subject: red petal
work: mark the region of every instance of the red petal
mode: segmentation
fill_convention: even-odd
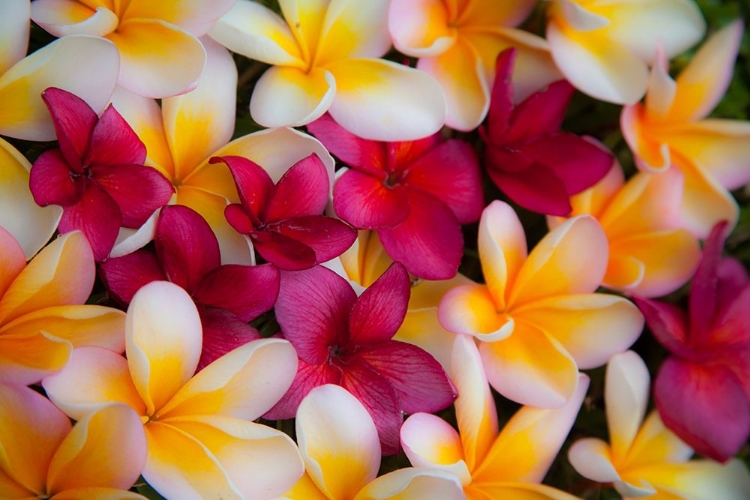
[[[648,327],[659,342],[673,354],[685,358],[694,359],[696,354],[686,345],[687,321],[685,311],[673,304],[636,297],[632,298],[644,316]]]
[[[341,385],[341,371],[335,366],[329,363],[317,364],[309,364],[300,358],[296,375],[289,389],[276,405],[263,415],[263,418],[270,420],[278,420],[294,418],[296,414],[298,406],[302,400],[313,388],[327,384]]]
[[[45,151],[34,163],[30,170],[29,187],[36,203],[41,206],[54,205],[68,206],[77,203],[82,196],[85,185],[84,177],[73,177],[73,173],[64,159],[59,149]]]
[[[82,160],[87,151],[90,137],[98,120],[97,114],[90,108],[86,102],[75,95],[64,90],[51,87],[42,92],[42,97],[51,115],[62,154],[70,168],[79,173],[83,173]]]
[[[735,455],[750,437],[750,403],[734,375],[725,367],[720,365],[702,366],[682,361],[675,358],[668,358],[661,367],[654,386],[654,397],[662,419],[667,427],[673,431],[697,452],[715,460],[724,461]]]
[[[404,221],[408,215],[409,208],[406,190],[404,186],[387,187],[381,178],[353,170],[349,170],[342,175],[335,184],[333,202],[335,211],[338,216],[359,229],[370,229],[396,226]]]
[[[122,226],[132,228],[138,228],[152,215],[154,211],[168,203],[174,189],[170,182],[159,172],[153,168],[140,165],[122,165],[118,166],[100,166],[90,167],[91,179],[112,198],[119,207],[122,215]]]
[[[356,355],[364,360],[383,378],[391,384],[399,401],[400,407],[405,413],[426,412],[430,413],[439,411],[451,405],[457,396],[457,392],[439,362],[424,350],[414,345],[396,341],[392,341],[369,347],[365,347]]]
[[[255,249],[264,260],[276,266],[282,270],[293,271],[297,271],[311,268],[318,263],[314,250],[304,243],[300,242],[295,239],[276,232],[272,230],[254,231],[251,236]]]
[[[743,365],[746,371],[750,365],[750,286],[747,286],[737,295],[734,300],[719,317],[708,334],[704,339],[706,343],[696,347],[708,350],[721,350],[729,360],[734,360],[734,364]],[[746,363],[740,362],[742,358]]]
[[[207,275],[199,284],[192,295],[197,304],[230,311],[245,322],[253,320],[263,313],[273,308],[279,294],[279,270],[271,264],[256,266],[226,265],[219,267]]]
[[[732,257],[725,257],[719,265],[718,273],[717,296],[716,301],[718,314],[721,315],[733,302],[737,297],[750,282],[746,268],[742,262]]]
[[[90,144],[85,163],[87,165],[142,165],[146,158],[146,147],[123,117],[110,104],[104,112],[92,132]]]
[[[224,310],[199,308],[200,316],[203,329],[203,345],[200,359],[197,369],[199,371],[223,355],[251,341],[262,338],[257,330],[228,311]]]
[[[274,225],[274,230],[281,234],[304,244],[311,248],[315,253],[317,263],[322,263],[339,256],[351,246],[357,237],[357,231],[342,221],[321,215],[322,216],[293,217]]]
[[[270,200],[267,209],[262,215],[262,219],[270,223],[293,217],[316,215],[321,215],[327,203],[330,189],[328,174],[324,165],[316,154],[311,155],[299,161],[288,170],[284,174],[280,179]]]
[[[534,212],[550,215],[567,216],[572,209],[567,191],[563,182],[551,169],[540,164],[533,164],[527,168],[513,172],[498,169],[488,164],[488,173],[492,181],[512,200],[519,205]]]
[[[508,133],[503,140],[505,144],[512,143],[536,136],[548,134],[557,131],[562,123],[568,105],[575,91],[573,87],[564,79],[550,84],[546,90],[535,93],[519,104],[514,110]]]
[[[463,253],[463,237],[460,226],[453,212],[444,204],[429,194],[416,190],[409,190],[410,212],[409,217],[396,228],[378,229],[378,235],[385,250],[393,259],[404,264],[409,272],[421,278],[437,280],[451,278],[456,275]]]
[[[512,76],[512,72],[517,52],[515,48],[509,48],[499,53],[496,60],[496,70],[495,79],[491,93],[490,107],[488,113],[486,134],[494,142],[501,144],[505,142],[505,134],[507,133],[511,115],[513,111],[513,104],[512,99],[513,93],[513,89],[511,80]]]
[[[724,221],[715,225],[704,245],[702,257],[692,281],[688,305],[690,324],[689,343],[704,344],[716,314],[717,301],[718,271],[722,258],[722,252],[727,233],[728,223]]]
[[[408,274],[405,267],[398,262],[394,262],[376,281],[361,294],[354,306],[349,317],[349,329],[352,345],[360,345],[388,341],[393,337],[405,318],[410,295],[410,283]]]
[[[236,156],[225,156],[223,157],[212,157],[209,161],[210,164],[221,162],[225,163],[233,176],[241,203],[251,216],[257,219],[269,202],[275,188],[272,180],[268,174],[262,167],[248,159]]]
[[[153,281],[161,281],[167,279],[162,270],[156,255],[145,250],[139,250],[130,254],[116,258],[112,258],[100,263],[99,268],[99,275],[108,291],[109,295],[122,305],[128,305],[132,299],[133,295],[144,285]]]
[[[356,300],[356,295],[348,282],[329,269],[318,266],[308,270],[293,272],[282,272],[280,281],[281,285],[275,308],[276,317],[286,338],[293,344],[300,358],[310,363],[316,364],[325,363],[329,356],[329,346],[339,345],[348,338],[348,316]]]
[[[104,191],[92,182],[88,182],[80,201],[76,204],[64,208],[63,214],[58,227],[58,231],[63,234],[76,230],[81,230],[88,240],[97,262],[104,260],[109,254],[116,240],[121,224],[121,215],[117,203]]]
[[[415,141],[393,142],[387,143],[387,152],[389,156],[389,164],[387,168],[388,171],[398,172],[409,168],[412,163],[437,146],[443,141],[441,133],[438,132],[430,136]]]
[[[196,211],[184,206],[174,205],[165,207],[161,210],[157,223],[154,239],[157,254],[169,281],[178,285],[192,294],[206,274],[219,266],[220,262],[219,246],[215,236],[207,222]]]
[[[307,125],[308,132],[317,138],[329,152],[337,157],[345,164],[353,168],[376,175],[380,173],[385,172],[388,160],[385,143],[363,139],[352,134],[341,127],[328,113],[317,120]]]
[[[243,206],[239,204],[230,204],[225,207],[224,215],[229,224],[240,234],[251,234],[255,229],[255,225]]]

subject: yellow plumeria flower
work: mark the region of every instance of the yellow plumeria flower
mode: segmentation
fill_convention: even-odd
[[[497,411],[474,339],[467,336],[458,336],[455,340],[450,373],[460,395],[455,403],[458,432],[440,417],[420,412],[409,417],[402,427],[401,434],[402,445],[412,465],[418,468],[443,471],[452,474],[461,481],[465,495],[470,500],[503,499],[521,498],[531,500],[571,500],[576,498],[551,487],[540,484],[560,449],[574,422],[589,384],[588,376],[581,375],[574,395],[560,409],[550,410],[524,407],[515,414],[502,430],[498,432]]]
[[[167,498],[267,499],[286,491],[303,474],[303,465],[296,446],[289,437],[277,430],[252,422],[274,405],[288,389],[296,373],[297,357],[293,347],[285,340],[267,339],[250,342],[218,359],[194,376],[202,349],[202,330],[199,315],[191,298],[182,288],[168,282],[152,282],[140,289],[131,301],[126,322],[126,358],[98,347],[76,349],[69,364],[59,373],[44,380],[43,385],[51,400],[72,418],[82,419],[103,405],[120,402],[128,405],[140,416],[147,441],[148,454],[143,475],[150,485]]]
[[[728,220],[732,226],[736,223],[739,211],[736,202],[728,191],[742,186],[750,181],[750,170],[747,166],[747,159],[750,154],[750,122],[705,118],[724,94],[729,84],[743,32],[743,23],[739,19],[717,32],[704,44],[677,78],[673,80],[668,74],[666,61],[662,56],[653,66],[645,103],[624,107],[621,119],[621,128],[630,148],[639,159],[639,169],[661,173],[674,164],[682,171],[685,179],[685,188],[682,205],[683,221],[687,228],[701,238],[707,237],[712,227],[721,220]]]
[[[604,276],[608,261],[607,238],[599,223],[588,214],[571,218],[545,236],[528,256],[523,227],[513,209],[507,203],[495,201],[484,210],[479,227],[478,248],[486,285],[474,284],[460,286],[449,291],[440,302],[438,316],[442,326],[454,333],[474,336],[478,341],[484,367],[491,385],[503,396],[523,404],[544,408],[562,407],[575,392],[578,382],[578,368],[592,368],[603,365],[612,355],[628,348],[640,334],[644,323],[643,316],[633,304],[621,297],[595,293]]]
[[[518,54],[513,75],[514,99],[517,103],[544,86],[561,77],[550,56],[546,41],[528,32],[513,28],[523,22],[536,4],[536,0],[426,0],[422,1],[393,1],[390,6],[389,25],[395,47],[405,54],[419,58],[417,68],[430,74],[438,80],[446,97],[446,126],[465,131],[476,129],[486,116],[489,108],[490,94],[495,76],[495,65],[498,54],[509,47],[517,47]]]
[[[574,468],[582,475],[596,482],[613,483],[619,493],[627,498],[647,498],[655,500],[709,498],[713,500],[742,500],[750,498],[750,475],[743,462],[734,459],[723,465],[710,460],[689,460],[694,452],[664,425],[655,409],[643,422],[648,402],[650,378],[646,365],[636,353],[629,351],[612,357],[607,367],[605,383],[605,402],[610,444],[594,438],[586,438],[575,442],[569,451],[569,459]]]
[[[381,141],[412,140],[431,135],[443,126],[445,114],[444,98],[437,82],[426,73],[379,58],[387,53],[392,44],[387,25],[388,0],[344,0],[326,1],[280,0],[282,17],[260,4],[249,0],[239,0],[210,32],[210,36],[234,52],[273,65],[262,76],[255,86],[250,103],[250,112],[255,121],[267,127],[300,126],[311,122],[328,111],[337,122],[349,131],[360,137]]]
[[[546,35],[553,58],[567,80],[579,90],[597,99],[620,104],[632,104],[641,99],[646,91],[648,79],[648,65],[654,60],[658,43],[662,44],[668,57],[673,57],[697,43],[705,32],[706,26],[700,11],[692,0],[551,0],[548,10],[548,22]]]

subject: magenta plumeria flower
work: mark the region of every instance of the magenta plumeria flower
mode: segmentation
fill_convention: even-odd
[[[186,290],[196,303],[203,328],[203,348],[199,365],[200,369],[231,350],[260,337],[259,333],[247,323],[273,307],[279,292],[279,271],[270,264],[256,266],[220,265],[219,245],[207,222],[196,212],[184,206],[176,205],[162,208],[157,221],[154,238],[155,253],[142,249],[122,257],[109,259],[99,266],[100,275],[111,296],[126,306],[142,286],[153,281],[171,281]]]
[[[339,384],[358,398],[371,415],[376,425],[384,455],[396,454],[399,449],[399,430],[402,423],[402,412],[435,412],[449,406],[456,397],[455,390],[440,364],[430,355],[419,347],[392,339],[404,319],[409,298],[409,278],[404,266],[396,262],[358,298],[350,284],[331,270],[318,266],[306,271],[282,272],[280,292],[275,311],[284,336],[295,348],[299,357],[298,371],[290,389],[277,405],[264,416],[270,419],[294,418],[298,405],[311,389],[324,384]]]
[[[58,205],[63,206],[63,214],[58,227],[60,234],[80,229],[89,241],[97,261],[105,260],[114,245],[120,227],[139,228],[155,210],[167,203],[173,192],[172,186],[166,178],[153,168],[143,166],[146,156],[145,146],[117,111],[111,106],[106,109],[100,119],[86,102],[73,94],[57,88],[48,88],[41,95],[50,112],[60,148],[46,151],[34,163],[30,172],[30,188],[35,201],[41,206]]]
[[[263,259],[285,270],[302,270],[337,257],[353,244],[357,232],[342,221],[322,215],[328,202],[330,191],[329,175],[320,158],[313,154],[296,163],[284,174],[276,185],[266,171],[253,161],[237,156],[213,157],[210,163],[225,162],[234,178],[241,203],[228,205],[225,210],[226,219],[237,232],[248,236],[254,247]]]
[[[595,184],[607,173],[614,158],[606,151],[576,135],[559,130],[574,90],[568,82],[563,80],[550,84],[546,90],[535,93],[514,107],[512,99],[513,93],[511,79],[516,53],[515,48],[501,52],[497,59],[495,82],[493,86],[487,123],[480,128],[480,134],[486,145],[484,163],[493,182],[511,199],[522,207],[542,214],[565,216],[571,212],[569,197]]]
[[[725,222],[715,225],[704,247],[703,256],[692,282],[687,314],[674,304],[636,298],[636,303],[644,314],[649,327],[659,342],[672,353],[664,362],[655,380],[654,397],[663,422],[697,452],[719,461],[725,461],[736,454],[750,436],[750,307],[750,279],[742,264],[734,259],[721,257],[728,226]]]
[[[372,229],[377,231],[380,240],[387,253],[395,260],[403,263],[410,273],[425,279],[448,279],[455,276],[463,254],[463,239],[460,224],[474,222],[479,219],[484,204],[477,157],[469,143],[459,140],[443,141],[439,133],[413,142],[379,142],[360,138],[346,131],[327,114],[307,126],[309,132],[319,139],[329,151],[350,167],[338,180],[334,187],[334,208],[337,215],[359,229]]]

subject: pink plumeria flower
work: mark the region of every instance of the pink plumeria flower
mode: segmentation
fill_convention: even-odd
[[[721,255],[728,224],[722,223],[715,227],[705,245],[702,259],[691,285],[688,314],[674,304],[635,298],[645,316],[649,327],[657,339],[672,354],[663,362],[655,382],[654,397],[663,422],[697,452],[719,461],[725,461],[736,453],[750,438],[750,288],[750,280],[744,267],[739,261],[731,258],[722,259]]]
[[[575,498],[556,489],[540,484],[563,444],[575,420],[589,384],[588,376],[581,374],[575,394],[559,409],[549,410],[527,407],[520,409],[508,422],[503,429],[499,431],[496,408],[476,345],[470,337],[458,336],[455,340],[451,366],[451,378],[457,386],[459,396],[455,403],[458,432],[443,419],[426,413],[415,413],[407,419],[401,430],[402,445],[412,465],[422,470],[437,470],[454,475],[460,481],[467,500],[527,498],[532,499],[571,500]]]
[[[578,384],[578,369],[600,367],[614,354],[626,350],[642,332],[643,317],[634,305],[622,297],[594,293],[601,283],[608,261],[607,237],[596,219],[585,215],[572,218],[546,235],[528,255],[523,227],[513,209],[503,202],[495,201],[486,208],[480,222],[478,248],[486,285],[473,284],[456,287],[443,297],[438,310],[439,320],[446,329],[454,333],[474,336],[479,343],[483,362],[490,384],[503,396],[523,404],[544,408],[560,408],[572,397]]]
[[[296,435],[307,472],[295,485],[279,498],[289,500],[372,500],[399,498],[455,500],[465,500],[459,481],[449,473],[426,469],[404,468],[377,477],[381,459],[381,450],[377,429],[367,410],[358,399],[341,387],[329,384],[314,388],[302,401],[296,415]]]
[[[190,296],[181,288],[169,282],[153,282],[146,285],[134,296],[128,309],[126,327],[126,358],[107,350],[93,347],[76,349],[69,364],[59,373],[44,380],[43,385],[50,399],[70,417],[79,420],[110,403],[123,403],[139,414],[147,441],[147,458],[142,475],[151,486],[166,498],[270,499],[287,490],[302,476],[304,469],[297,447],[288,436],[277,430],[252,422],[276,403],[289,386],[296,370],[296,353],[288,342],[278,339],[262,339],[245,344],[215,361],[194,376],[201,353],[202,333],[198,312]]]
[[[608,288],[643,297],[655,297],[667,295],[682,286],[693,276],[700,258],[700,250],[697,239],[686,229],[681,228],[682,221],[680,211],[684,187],[683,175],[675,166],[663,174],[638,173],[625,182],[624,175],[619,163],[615,161],[607,175],[593,187],[571,198],[572,211],[571,216],[590,214],[598,220],[607,236],[609,247],[609,259],[602,285]],[[548,225],[554,229],[566,219],[548,217]]]
[[[745,465],[739,460],[732,460],[724,465],[708,460],[689,460],[694,451],[663,425],[657,411],[652,411],[644,421],[647,407],[650,378],[646,365],[636,353],[630,351],[613,356],[607,366],[604,398],[610,443],[594,438],[585,438],[575,442],[568,452],[569,460],[578,473],[591,480],[603,483],[611,483],[624,498],[709,498],[713,500],[742,500],[750,498],[750,475]]]
[[[63,90],[50,88],[43,92],[43,98],[53,118],[60,148],[46,151],[34,163],[30,172],[30,188],[37,204],[44,206],[53,204],[63,206],[63,214],[58,229],[62,234],[78,229],[85,234],[91,245],[97,262],[105,259],[114,245],[120,226],[133,228],[142,225],[155,210],[167,203],[173,192],[172,186],[164,176],[152,168],[143,166],[145,158],[145,147],[117,111],[111,106],[106,109],[101,118],[80,98]]]
[[[282,272],[280,293],[275,309],[283,335],[294,345],[299,357],[299,366],[296,377],[289,391],[265,417],[271,419],[284,419],[294,417],[300,402],[313,388],[327,383],[340,385],[356,396],[369,412],[378,430],[383,454],[392,455],[399,451],[398,432],[403,419],[402,412],[438,411],[448,406],[456,396],[453,387],[439,363],[423,350],[413,345],[391,340],[405,316],[409,294],[408,274],[401,264],[395,263],[359,297],[345,280],[330,270],[319,266],[306,271]]]
[[[574,90],[565,80],[551,83],[546,90],[534,93],[517,106],[513,106],[511,78],[516,57],[516,49],[507,49],[498,56],[495,82],[492,88],[492,97],[487,124],[480,129],[480,135],[485,143],[484,163],[491,179],[499,189],[520,206],[536,212],[564,216],[571,212],[569,197],[591,186],[602,178],[611,166],[612,156],[606,151],[576,135],[559,130]]]
[[[199,370],[236,347],[260,338],[259,333],[247,323],[273,307],[279,291],[279,273],[275,266],[268,264],[257,266],[221,265],[218,242],[205,220],[190,208],[177,205],[162,208],[157,219],[154,240],[156,253],[141,249],[119,258],[111,258],[99,265],[100,275],[110,295],[120,303],[127,305],[142,286],[153,281],[170,281],[182,287],[191,295],[200,313],[203,330],[203,348],[198,368]]]
[[[69,418],[42,395],[24,386],[0,383],[0,441],[3,453],[0,469],[3,478],[0,494],[5,499],[47,498],[54,500],[94,499],[145,500],[144,496],[128,491],[140,475],[146,460],[146,441],[138,415],[129,407],[119,404],[109,405],[91,413],[72,426]]]
[[[418,58],[417,68],[435,77],[445,93],[447,107],[446,124],[458,130],[467,131],[475,129],[484,119],[489,109],[490,95],[495,73],[495,61],[500,51],[516,46],[519,52],[519,68],[513,75],[516,102],[525,98],[536,90],[561,77],[552,60],[545,40],[515,27],[523,22],[535,6],[536,0],[504,0],[501,5],[495,0],[426,0],[422,1],[391,1],[389,13],[389,26],[395,46],[400,52]]]
[[[334,155],[350,167],[338,177],[333,190],[333,206],[337,215],[358,229],[374,229],[389,256],[407,266],[407,270],[416,276],[427,279],[448,279],[455,276],[463,253],[463,238],[460,225],[477,221],[484,204],[477,157],[469,143],[455,139],[445,141],[437,134],[417,141],[401,142],[380,142],[363,139],[346,131],[328,116],[324,116],[308,125],[308,129]]]
[[[228,205],[225,210],[227,221],[239,234],[246,235],[251,244],[265,260],[284,270],[295,270],[306,269],[336,257],[349,248],[356,237],[356,231],[340,220],[322,215],[328,202],[330,189],[328,172],[318,156],[312,154],[293,165],[279,180],[276,184],[263,168],[250,160],[235,156],[213,157],[211,163],[224,162],[234,178],[241,203]]]
[[[553,0],[548,7],[547,41],[555,62],[567,79],[579,90],[597,99],[618,104],[634,104],[644,96],[648,83],[648,65],[654,60],[659,42],[663,45],[666,55],[670,58],[686,50],[699,41],[705,32],[706,25],[698,6],[691,0],[624,0],[613,3],[606,0]]]
[[[744,32],[742,20],[736,20],[712,35],[674,81],[669,75],[667,62],[662,53],[654,63],[645,102],[624,108],[621,117],[621,128],[631,150],[641,160],[637,165],[642,170],[659,173],[675,165],[682,171],[685,179],[685,188],[681,209],[685,226],[698,237],[705,238],[718,221],[727,220],[732,227],[737,221],[739,210],[736,202],[729,192],[750,182],[750,170],[746,161],[750,153],[750,122],[706,118],[723,96],[730,82],[741,39]]]
[[[158,98],[171,96],[191,90],[204,69],[206,53],[198,38],[206,33],[220,17],[230,9],[235,0],[217,0],[209,2],[197,2],[190,0],[159,2],[148,0],[133,0],[129,1],[107,0],[92,2],[85,0],[35,0],[31,5],[31,19],[52,35],[60,37],[74,34],[105,38],[113,43],[120,57],[119,85],[143,96]]]
[[[250,112],[255,121],[267,127],[300,126],[315,120],[328,111],[345,129],[361,137],[377,140],[414,140],[434,133],[442,127],[445,115],[444,97],[438,83],[426,73],[380,58],[389,51],[392,44],[387,25],[388,0],[324,2],[311,3],[303,0],[280,0],[282,17],[261,4],[248,0],[239,0],[208,34],[232,51],[271,65],[256,84],[250,102]]]

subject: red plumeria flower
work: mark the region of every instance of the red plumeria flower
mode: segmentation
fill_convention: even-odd
[[[145,147],[133,130],[113,107],[109,106],[99,118],[86,102],[73,94],[57,88],[47,88],[41,96],[50,111],[60,148],[46,151],[34,163],[30,171],[30,189],[35,200],[40,206],[59,205],[64,209],[58,228],[61,234],[80,229],[89,241],[97,261],[105,260],[114,245],[120,227],[139,228],[155,210],[167,203],[173,192],[172,184],[157,170],[143,165],[146,157]]]
[[[360,138],[346,131],[327,114],[308,126],[308,131],[321,141],[329,151],[350,167],[336,182],[333,195],[334,209],[337,215],[357,228],[376,230],[385,250],[394,260],[402,262],[410,273],[425,279],[448,279],[455,276],[463,254],[463,239],[460,224],[478,221],[484,205],[478,161],[472,148],[467,142],[456,140],[443,141],[439,134],[412,142],[379,142]]]
[[[337,257],[352,245],[357,235],[356,231],[342,221],[322,215],[329,199],[330,187],[329,177],[324,165],[318,156],[313,154],[296,163],[284,174],[276,185],[264,169],[250,160],[236,156],[212,157],[210,163],[225,162],[234,178],[241,203],[228,205],[225,210],[226,219],[235,230],[248,236],[257,252],[267,261],[284,270],[302,270]]]
[[[567,216],[571,211],[569,197],[584,190],[598,182],[608,171],[612,164],[613,158],[608,152],[576,135],[558,130],[575,89],[565,80],[551,83],[546,90],[535,93],[514,107],[512,100],[513,90],[511,82],[512,70],[516,55],[516,49],[507,49],[499,54],[496,65],[496,78],[493,86],[487,124],[480,128],[480,134],[486,145],[484,160],[490,178],[508,197],[521,206],[530,210],[548,215]]]
[[[406,314],[410,288],[408,273],[402,264],[396,262],[358,298],[350,284],[331,270],[319,266],[305,271],[281,273],[281,287],[275,310],[284,336],[296,348],[299,358],[297,374],[288,392],[265,416],[272,420],[292,418],[303,398],[315,387],[326,384],[340,385],[357,397],[371,415],[376,425],[384,454],[389,455],[399,453],[399,430],[402,423],[402,413],[435,412],[449,406],[456,397],[455,389],[439,363],[425,351],[414,345],[392,340]]]
[[[203,327],[203,348],[198,369],[202,368],[229,351],[250,341],[260,338],[259,333],[247,323],[273,307],[279,292],[279,271],[271,264],[255,266],[220,265],[220,254],[218,242],[209,225],[198,213],[185,206],[175,205],[162,208],[157,221],[154,237],[155,253],[142,249],[119,258],[111,258],[99,265],[100,275],[112,298],[125,305],[129,304],[133,296],[142,286],[153,281],[171,281],[186,290],[196,303]]]
[[[704,247],[703,256],[692,282],[687,314],[676,305],[657,301],[635,298],[657,340],[672,353],[662,365],[655,381],[654,398],[661,417],[665,424],[697,452],[719,461],[725,461],[736,454],[750,436],[750,312],[750,279],[743,265],[738,260],[721,256],[728,225],[725,221],[714,227]]]

